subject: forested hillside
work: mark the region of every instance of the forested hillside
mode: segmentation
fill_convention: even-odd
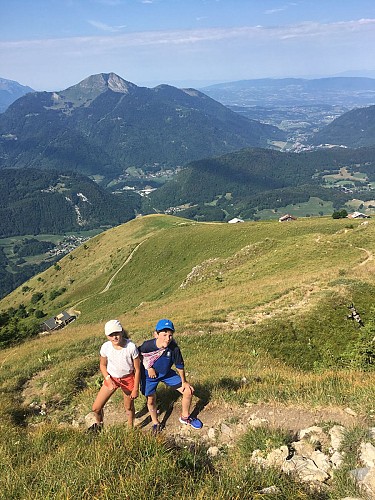
[[[147,208],[165,210],[171,207],[179,207],[187,204],[202,205],[214,202],[215,210],[214,220],[220,220],[220,212],[225,211],[231,216],[238,215],[248,218],[252,217],[256,211],[265,208],[275,208],[308,200],[310,196],[316,196],[324,200],[331,200],[336,208],[354,196],[340,189],[327,189],[324,179],[325,175],[339,172],[340,168],[345,166],[363,172],[368,182],[359,183],[358,189],[363,199],[372,199],[374,195],[367,183],[375,179],[375,149],[352,150],[340,148],[295,154],[262,149],[246,149],[230,154],[215,158],[193,162],[173,180],[151,194]],[[182,211],[179,215],[189,215]],[[212,212],[212,207],[207,211]]]
[[[134,193],[126,194],[120,196],[109,193],[85,176],[75,173],[29,169],[1,169],[0,174],[0,237],[5,237],[17,235],[48,233],[56,233],[60,234],[67,231],[89,229],[96,227],[117,225],[135,217],[135,210],[139,205],[139,196]]]
[[[336,119],[317,133],[312,140],[313,144],[327,144],[344,145],[351,148],[370,147],[375,147],[375,106],[370,106],[352,110],[345,113]]]

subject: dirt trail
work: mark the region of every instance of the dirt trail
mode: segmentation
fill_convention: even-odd
[[[217,442],[228,442],[228,437],[232,441],[241,435],[248,427],[263,425],[273,428],[281,428],[296,433],[300,430],[311,426],[329,422],[342,425],[349,428],[359,423],[364,423],[364,418],[351,410],[336,407],[316,408],[305,408],[297,406],[267,403],[248,403],[243,406],[210,402],[197,414],[204,424],[202,429],[197,431],[180,424],[178,419],[181,411],[180,399],[166,411],[160,411],[159,420],[164,426],[163,435],[174,437],[189,434],[205,440],[210,429],[214,429]],[[105,409],[104,424],[108,426],[126,422],[126,416],[121,404],[117,404],[109,401]],[[151,432],[151,424],[149,415],[146,406],[136,414],[136,426]],[[194,415],[194,404],[192,408]]]
[[[146,239],[140,242],[132,251],[124,262],[116,271],[111,277],[108,282],[104,289],[99,292],[99,294],[103,294],[109,290],[114,280],[117,275],[132,259],[135,253],[139,248],[146,240]],[[93,294],[87,297],[86,297],[78,302],[67,311],[74,313],[79,314],[80,314],[80,311],[76,309],[78,306],[96,294]]]

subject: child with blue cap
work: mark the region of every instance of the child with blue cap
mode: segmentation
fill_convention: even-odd
[[[200,429],[203,425],[199,419],[195,418],[190,415],[190,409],[194,388],[187,382],[184,367],[184,361],[179,347],[173,338],[175,330],[172,320],[166,319],[162,319],[157,322],[154,334],[154,338],[146,341],[138,348],[142,358],[141,377],[141,390],[147,399],[147,405],[152,421],[154,434],[160,432],[160,424],[158,419],[156,401],[156,390],[160,381],[168,386],[174,388],[182,394],[182,413],[179,419],[180,423],[191,427],[194,429]],[[171,368],[175,365],[176,371]]]

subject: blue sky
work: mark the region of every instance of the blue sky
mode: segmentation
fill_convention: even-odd
[[[99,0],[0,0],[0,77],[15,80],[36,90],[61,90],[77,83],[91,74],[114,72],[123,78],[138,85],[153,86],[163,83],[179,86],[194,86],[198,88],[211,83],[258,78],[306,77],[311,78],[342,75],[375,77],[375,0]]]

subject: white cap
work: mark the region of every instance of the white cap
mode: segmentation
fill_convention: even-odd
[[[112,334],[113,333],[117,333],[122,332],[123,329],[121,323],[117,320],[109,320],[105,325],[105,329],[104,327],[105,333],[105,335],[108,336]]]

